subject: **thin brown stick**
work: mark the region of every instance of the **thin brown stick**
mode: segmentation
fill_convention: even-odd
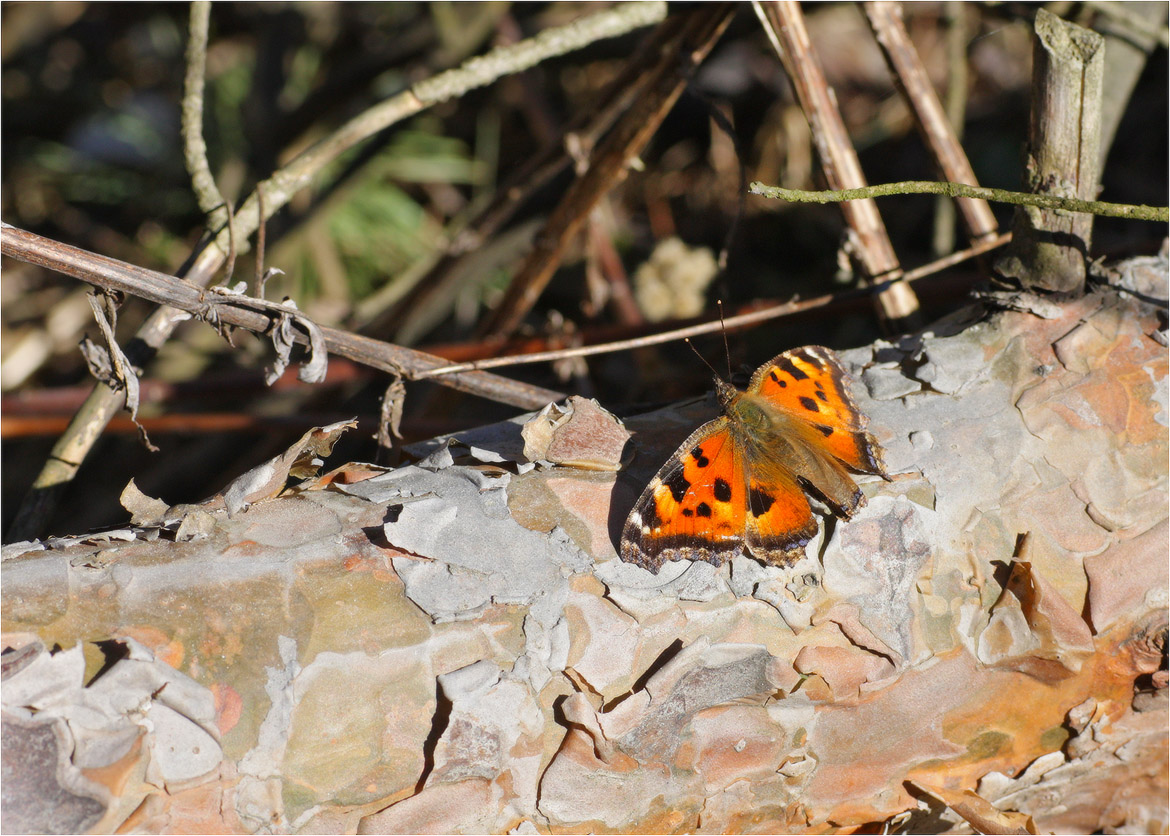
[[[968,35],[967,26],[967,5],[960,0],[945,0],[943,7],[947,75],[944,105],[947,122],[954,134],[956,142],[962,143],[965,127],[965,116],[968,94],[968,70],[966,48]],[[952,252],[955,246],[955,202],[939,195],[936,199],[933,221],[932,249],[933,255],[940,256]]]
[[[891,282],[887,282],[843,293],[822,295],[811,299],[788,302],[724,319],[718,318],[700,324],[639,337],[596,345],[560,349],[449,365],[431,369],[416,376],[420,379],[441,377],[446,375],[493,368],[554,361],[575,357],[596,355],[647,347],[717,332],[724,328],[730,332],[768,321],[819,308],[848,299],[872,296],[884,290]],[[942,270],[1007,244],[1012,239],[1009,232],[980,240],[970,247],[905,273],[900,280],[910,282],[919,281]]]
[[[819,60],[813,49],[799,4],[793,0],[753,0],[753,6],[793,85],[810,127],[826,180],[833,189],[856,188],[866,184],[857,155],[849,138],[833,92],[829,87]],[[885,320],[893,330],[914,326],[917,320],[918,302],[908,285],[897,281],[901,274],[901,268],[876,205],[871,200],[842,204],[841,210],[851,233],[853,253],[869,279],[875,281],[888,279],[894,281],[877,299]]]
[[[208,292],[178,278],[79,249],[5,224],[0,231],[0,250],[4,255],[60,272],[99,287],[121,291],[201,317],[207,317],[212,309],[217,322],[259,333],[266,331],[272,325],[269,315],[247,307],[250,298]],[[328,352],[381,370],[413,378],[448,363],[442,358],[319,325]],[[564,399],[563,393],[480,372],[444,379],[444,386],[526,409],[540,408],[549,402]],[[298,331],[296,341],[307,344],[307,339]]]
[[[864,2],[864,9],[888,63],[911,105],[919,129],[944,178],[948,181],[978,185],[974,172],[930,80],[925,67],[905,28],[900,3],[887,0]],[[989,205],[985,201],[969,198],[957,198],[956,202],[968,231],[974,240],[996,234],[997,223]]]
[[[570,243],[601,198],[625,178],[631,160],[641,152],[684,88],[690,71],[703,60],[731,19],[735,7],[722,4],[696,6],[686,12],[683,54],[667,53],[662,55],[653,71],[654,82],[590,155],[588,170],[575,181],[549,218],[532,251],[514,277],[502,302],[480,332],[486,339],[500,339],[512,333],[535,303],[558,267]]]
[[[956,251],[929,263],[905,272],[903,280],[913,283],[954,265],[999,248],[1011,242],[1012,238],[1011,232],[999,233],[992,237],[983,239],[964,250]]]
[[[266,237],[266,222],[262,221],[257,230],[257,239],[254,270],[253,295],[262,299],[264,295],[264,268]],[[256,188],[256,194],[259,214],[261,218],[265,218],[265,209],[262,185],[258,184]]]

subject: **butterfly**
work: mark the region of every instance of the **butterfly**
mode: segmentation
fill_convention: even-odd
[[[866,431],[867,421],[849,394],[849,378],[838,357],[826,347],[810,346],[783,352],[756,370],[745,392],[718,378],[715,391],[723,414],[695,431],[663,466],[632,508],[621,533],[620,558],[656,573],[667,560],[703,560],[717,566],[746,551],[765,564],[783,566],[796,562],[818,528],[806,492],[821,498],[835,515],[848,520],[866,499],[848,471],[878,475],[889,481],[878,442]]]

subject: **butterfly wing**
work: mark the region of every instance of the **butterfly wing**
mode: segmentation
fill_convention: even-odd
[[[836,355],[829,349],[818,346],[807,346],[782,353],[756,371],[747,391],[761,396],[807,423],[813,431],[808,434],[816,449],[825,451],[838,461],[854,471],[878,475],[888,480],[879,445],[866,430],[867,419],[858,409],[848,390],[849,377]]]
[[[726,383],[718,386],[724,416],[701,427],[686,441],[649,484],[630,513],[622,532],[620,558],[656,573],[667,560],[704,560],[719,566],[748,547],[754,556],[767,564],[785,565],[795,561],[818,528],[804,490],[812,487],[840,516],[849,517],[866,499],[846,469],[888,477],[877,441],[866,432],[866,421],[849,394],[847,373],[831,350],[812,346],[784,352],[757,370],[746,392],[740,393]]]
[[[756,558],[767,564],[783,566],[796,562],[804,553],[804,547],[817,531],[817,524],[803,489],[792,474],[780,467],[753,468],[751,460],[746,460],[745,464],[747,476],[748,494],[745,537],[748,548]]]
[[[718,566],[743,550],[745,529],[746,487],[743,465],[728,419],[721,417],[701,427],[689,437],[649,484],[634,506],[623,528],[621,542],[621,558],[656,573],[667,560],[704,560]]]

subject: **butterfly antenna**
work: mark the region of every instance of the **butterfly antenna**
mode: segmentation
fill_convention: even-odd
[[[718,378],[719,374],[707,360],[695,347],[691,342],[690,338],[684,338],[684,340],[687,344],[699,358],[712,372],[715,377]]]
[[[725,344],[725,354],[728,370],[728,381],[731,382],[732,373],[729,347],[722,300],[717,300],[717,304],[719,311],[723,340]]]

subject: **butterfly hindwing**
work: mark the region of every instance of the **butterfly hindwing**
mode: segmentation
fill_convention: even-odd
[[[748,494],[745,538],[749,549],[756,558],[770,565],[789,565],[802,557],[805,544],[817,533],[817,524],[803,490],[791,475],[773,471],[770,478],[765,479],[751,473],[750,461],[748,467]]]
[[[705,425],[690,436],[650,483],[636,503],[623,528],[621,543],[621,558],[655,572],[668,560],[704,560],[718,565],[742,550],[746,504],[742,464],[726,418],[720,418]]]
[[[753,376],[747,392],[756,393],[804,420],[812,430],[810,436],[816,444],[851,469],[888,478],[876,440],[865,431],[867,419],[858,409],[848,390],[848,376],[836,355],[829,349],[818,346],[807,346],[782,353],[763,366]]]

